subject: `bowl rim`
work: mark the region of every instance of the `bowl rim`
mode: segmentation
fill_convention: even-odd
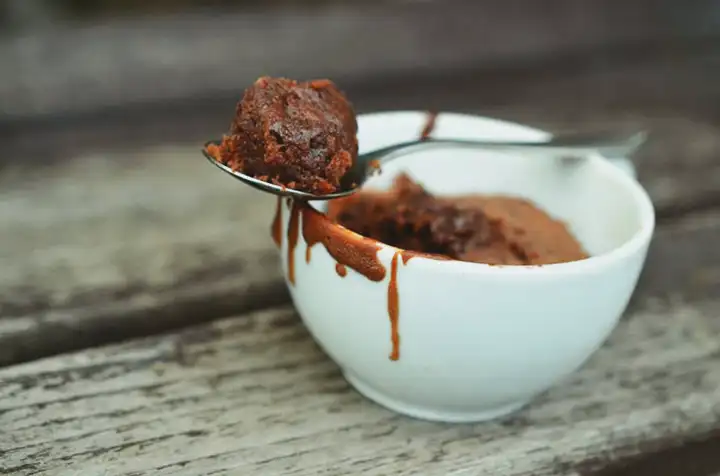
[[[560,276],[591,273],[632,257],[648,245],[652,237],[655,226],[655,211],[651,200],[647,192],[637,180],[599,154],[592,154],[586,158],[601,172],[609,175],[610,179],[618,182],[630,192],[633,204],[639,212],[640,227],[636,233],[619,245],[608,251],[582,260],[542,265],[495,265],[455,260],[440,260],[419,256],[411,260],[413,267],[419,270],[427,269],[433,272],[450,272],[454,274],[492,274],[493,278],[510,277],[514,279],[518,277]],[[438,115],[449,115],[462,119],[483,119],[524,132],[530,135],[550,137],[550,133],[519,123],[473,114],[449,112],[438,112]],[[358,115],[358,119],[394,115],[428,115],[427,111],[398,110],[396,111],[382,111]],[[386,250],[392,251],[393,254],[401,249],[373,239],[380,247],[379,254]],[[331,226],[347,230],[342,225],[331,221]],[[320,210],[313,206],[315,210],[329,220],[325,211]],[[518,141],[526,140],[518,137]],[[529,136],[528,141],[534,140]]]

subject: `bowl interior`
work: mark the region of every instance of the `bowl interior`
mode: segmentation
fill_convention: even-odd
[[[394,177],[403,172],[407,173],[432,193],[447,196],[470,194],[494,194],[515,196],[529,199],[555,218],[561,219],[592,256],[607,253],[628,241],[647,224],[647,210],[643,210],[640,187],[622,171],[601,157],[589,157],[585,160],[569,162],[562,157],[539,152],[523,153],[464,149],[450,147],[413,153],[383,165],[382,174],[369,179],[363,188],[383,190],[390,187]],[[488,122],[470,116],[442,114],[439,118],[435,136],[449,137],[535,140],[543,138],[543,133],[506,123]],[[364,121],[359,119],[359,135],[361,151],[408,139],[422,127],[422,115],[417,116],[417,127],[411,127],[413,117],[395,113],[384,120],[370,116]],[[318,210],[325,211],[326,203],[315,203]]]

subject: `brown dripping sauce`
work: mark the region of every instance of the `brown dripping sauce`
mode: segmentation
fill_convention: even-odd
[[[295,285],[295,252],[300,232],[307,245],[305,257],[308,264],[311,260],[311,248],[317,244],[321,244],[336,262],[335,269],[339,277],[346,277],[348,267],[369,279],[378,282],[383,280],[388,272],[378,257],[378,251],[382,248],[377,241],[358,234],[336,223],[304,202],[294,201],[289,205],[290,211],[287,234],[288,243],[287,256],[288,282]],[[393,255],[387,293],[388,314],[391,327],[391,345],[390,360],[397,361],[400,357],[399,312],[398,274],[399,261],[405,266],[413,257],[421,257],[438,260],[451,259],[443,256],[398,249]],[[271,227],[271,235],[278,248],[282,247],[282,199],[278,196],[275,214]],[[421,133],[421,139],[427,139],[435,126],[437,113],[433,112],[429,114]]]
[[[421,140],[425,140],[429,138],[433,131],[435,127],[438,113],[433,111],[434,112],[429,112],[424,126],[421,132],[420,137]]]
[[[336,263],[335,267],[337,275],[341,277],[345,277],[347,274],[347,267],[344,265],[340,263]],[[309,247],[308,250],[310,249]]]

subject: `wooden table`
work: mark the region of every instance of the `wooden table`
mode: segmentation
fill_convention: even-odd
[[[359,108],[434,107],[473,110],[558,131],[589,127],[644,127],[653,131],[649,145],[637,158],[640,179],[650,192],[658,212],[658,227],[643,277],[626,316],[608,341],[584,368],[513,417],[486,424],[448,425],[413,420],[393,414],[361,397],[344,382],[336,365],[317,348],[289,304],[268,229],[273,199],[238,185],[206,165],[197,152],[197,144],[227,122],[227,97],[152,114],[146,110],[44,125],[45,131],[17,128],[6,142],[0,177],[0,435],[0,473],[24,475],[368,474],[479,475],[720,475],[720,213],[720,117],[717,113],[717,75],[708,77],[707,62],[694,69],[642,64],[608,69],[533,75],[530,83],[524,72],[486,78],[469,73],[448,89],[431,78],[412,89],[350,86]],[[32,174],[26,161],[38,158]],[[26,162],[8,160],[21,155]]]

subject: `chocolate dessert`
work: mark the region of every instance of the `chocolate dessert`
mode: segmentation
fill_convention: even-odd
[[[554,219],[528,201],[515,197],[477,195],[456,197],[436,197],[406,175],[396,178],[393,189],[386,192],[363,191],[346,198],[332,201],[329,206],[328,216],[347,228],[359,234],[405,250],[445,256],[457,260],[498,265],[539,265],[581,260],[588,256],[563,223]]]
[[[353,108],[344,96],[330,80],[319,80],[302,82],[281,78],[261,77],[247,90],[236,108],[236,114],[230,129],[219,147],[209,147],[208,151],[219,161],[244,174],[285,187],[318,195],[333,193],[340,189],[343,177],[356,160],[358,148],[356,135],[357,125]]]
[[[360,191],[350,196],[329,201],[327,214],[323,214],[306,202],[294,200],[288,202],[287,230],[283,230],[283,200],[279,196],[270,232],[274,241],[286,254],[288,284],[293,287],[296,283],[296,267],[302,259],[296,253],[301,237],[305,243],[304,262],[311,263],[314,247],[321,245],[334,262],[335,272],[340,280],[348,276],[350,270],[374,282],[383,282],[387,277],[387,310],[390,323],[390,359],[397,362],[401,354],[400,322],[399,269],[417,256],[437,260],[457,260],[495,265],[542,265],[586,259],[588,255],[562,222],[554,219],[527,200],[513,197],[492,195],[469,195],[453,197],[434,196],[406,175],[399,175],[389,191]],[[396,247],[388,269],[378,256],[382,243]],[[431,114],[422,136],[429,137],[435,121],[435,115]]]

